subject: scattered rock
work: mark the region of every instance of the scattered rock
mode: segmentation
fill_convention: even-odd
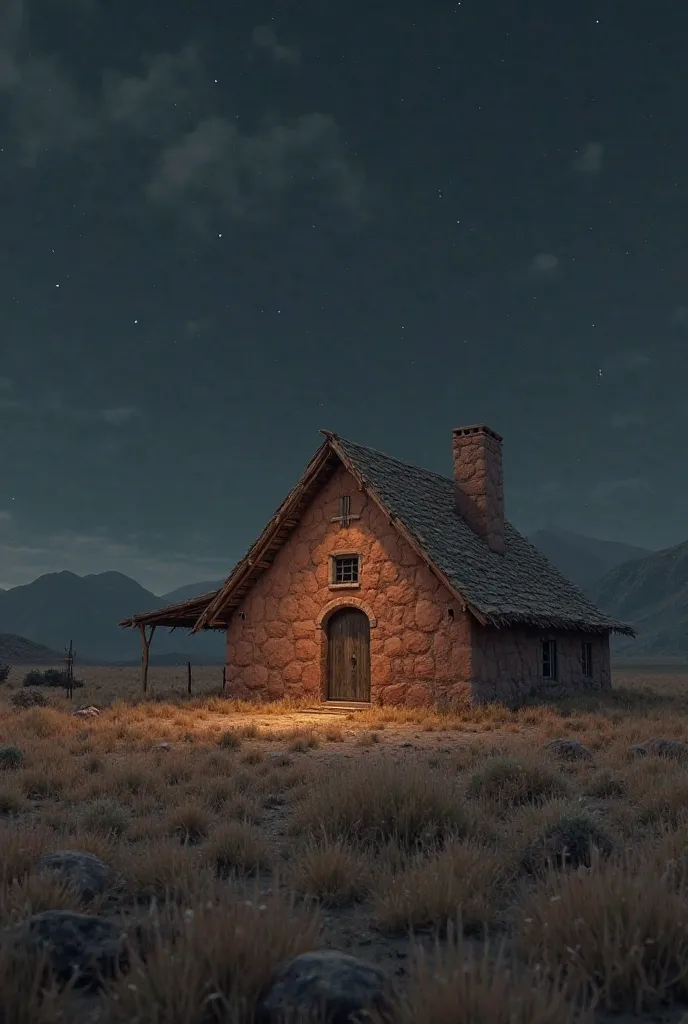
[[[77,851],[57,851],[41,857],[36,867],[39,872],[53,872],[80,894],[83,899],[88,901],[105,891],[113,882],[114,874],[111,868],[99,858],[90,853]]]
[[[269,987],[259,1001],[255,1020],[257,1024],[291,1024],[301,1020],[312,1019],[319,1013],[332,1024],[352,1024],[373,1014],[381,1022],[392,1020],[396,1005],[393,988],[387,975],[377,967],[338,950],[321,950],[299,955],[286,963],[278,970]]]
[[[649,755],[676,760],[688,760],[688,746],[680,741],[663,738],[656,738],[650,740],[643,744],[634,745],[631,749],[632,755],[636,757],[645,757]]]
[[[573,761],[590,760],[592,755],[588,748],[577,740],[568,738],[556,738],[549,741],[543,745],[543,749],[547,750],[562,760]]]
[[[167,751],[171,750],[171,744],[168,742],[162,742],[156,745],[156,749],[163,751]]]
[[[73,711],[74,716],[82,718],[93,718],[99,716],[100,710],[94,706],[83,706]]]
[[[118,971],[127,968],[126,934],[118,924],[104,918],[58,910],[53,910],[35,915],[2,933],[1,941],[23,954],[38,954],[47,950],[50,964],[58,981],[65,984],[73,981],[76,987],[96,990],[101,987],[101,979],[113,977]]]

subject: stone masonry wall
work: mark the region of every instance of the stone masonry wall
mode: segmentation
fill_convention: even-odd
[[[349,604],[363,609],[371,621],[371,697],[372,703],[417,705],[434,701],[452,701],[467,695],[471,673],[471,624],[469,616],[400,536],[371,499],[362,491],[342,467],[314,500],[269,569],[265,571],[229,622],[227,637],[227,694],[252,700],[307,697],[317,701],[325,697],[327,654],[327,618],[336,608]],[[330,555],[353,553],[360,555],[360,587],[344,587],[330,585]],[[339,514],[339,497],[350,495],[352,515],[360,516],[344,528],[330,520]]]
[[[450,703],[468,698],[480,701],[498,700],[513,704],[538,691],[557,696],[583,689],[609,689],[611,685],[608,637],[561,633],[546,634],[557,641],[558,680],[554,683],[541,680],[542,633],[534,631],[485,629],[462,608],[342,467],[312,503],[278,555],[234,614],[227,631],[227,695],[252,700],[307,697],[315,702],[326,698],[327,668],[327,619],[337,608],[348,605],[363,609],[371,623],[371,702],[378,704]],[[360,586],[344,587],[330,584],[330,555],[357,553],[360,557]],[[584,639],[593,643],[593,680],[582,679],[581,644]],[[360,516],[344,528],[330,519],[339,515],[339,497],[350,495],[352,516]]]
[[[502,452],[501,439],[486,427],[456,428],[452,435],[452,444],[457,508],[477,533],[485,539],[490,548],[503,555],[505,548],[505,533]]]
[[[521,630],[486,629],[475,623],[473,627],[474,642],[472,664],[473,677],[472,696],[475,701],[497,700],[515,704],[531,694],[562,696],[585,690],[611,690],[611,675],[608,636],[560,632],[540,632]],[[542,679],[542,642],[545,638],[557,640],[557,681],[550,681]],[[584,641],[592,643],[592,678],[584,679],[582,675],[582,645]]]

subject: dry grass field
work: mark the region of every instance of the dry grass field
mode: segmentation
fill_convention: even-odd
[[[127,937],[120,969],[81,987],[56,977],[52,955],[21,943],[0,943],[0,1024],[250,1024],[278,966],[302,951],[334,947],[383,968],[400,998],[392,1019],[403,1024],[542,1024],[643,1019],[679,1021],[688,1007],[688,669],[617,671],[614,694],[509,710],[494,707],[451,713],[386,709],[327,715],[284,704],[257,709],[218,698],[221,669],[195,670],[193,699],[186,697],[186,670],[151,669],[148,700],[142,701],[137,670],[80,669],[72,706],[97,705],[99,716],[80,720],[61,691],[44,690],[51,706],[19,709],[11,704],[27,668],[21,667],[0,688],[0,928],[13,928],[43,910],[71,910],[114,921]],[[59,876],[37,870],[39,856],[57,850],[91,851],[112,868],[111,884],[88,899]],[[632,747],[658,737],[685,742],[645,754],[632,753]],[[543,748],[554,738],[578,740],[590,755],[575,759],[576,750]]]

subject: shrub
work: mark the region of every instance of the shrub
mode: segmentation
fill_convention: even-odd
[[[521,952],[547,977],[563,976],[572,991],[594,1001],[600,1009],[638,1013],[673,999],[684,999],[688,993],[688,891],[685,878],[672,878],[657,869],[656,857],[626,856],[601,862],[596,855],[592,870],[561,873],[549,871],[521,903],[516,939]]]
[[[270,866],[272,860],[270,852],[258,830],[246,822],[226,822],[210,840],[207,850],[207,859],[213,866],[217,875],[223,879],[235,873],[245,874],[257,872],[262,868]]]
[[[240,902],[234,893],[226,893],[216,902],[208,901],[180,909],[169,907],[158,926],[153,922],[150,947],[140,957],[132,950],[132,970],[115,985],[109,1007],[109,1024],[129,1024],[133,1021],[159,1021],[193,1024],[215,1021],[229,1021],[244,1024],[254,1021],[258,1001],[281,965],[300,953],[316,948],[318,944],[318,920],[313,914],[297,914],[289,903],[277,896]]]
[[[536,971],[528,971],[515,961],[511,962],[499,951],[497,957],[487,945],[480,955],[460,937],[441,947],[437,946],[433,955],[419,949],[415,951],[410,967],[410,985],[408,1002],[402,1006],[398,1024],[417,1024],[423,1020],[435,1024],[592,1024],[592,1013],[575,1005],[560,982],[543,980]]]
[[[5,682],[8,680],[11,670],[11,665],[0,664],[0,683]]]
[[[531,803],[536,804],[557,797],[564,796],[568,790],[566,780],[555,770],[545,763],[535,760],[519,761],[512,757],[496,756],[485,760],[469,779],[468,792],[470,796],[486,799],[504,808]]]
[[[467,932],[477,932],[494,917],[501,888],[505,879],[504,860],[492,850],[474,842],[450,842],[436,854],[412,859],[399,868],[393,863],[382,875],[376,887],[376,917],[378,926],[382,931],[403,933],[431,928],[444,933],[460,913],[462,929]]]
[[[89,832],[109,836],[119,836],[125,831],[129,823],[129,818],[127,812],[112,800],[106,799],[97,799],[85,808],[82,818],[83,827]]]
[[[6,789],[4,788],[0,790],[0,816],[14,816],[18,814],[24,805],[23,799],[20,793],[13,789]]]
[[[34,707],[45,707],[49,705],[49,702],[43,693],[39,691],[24,690],[20,690],[12,695],[11,700],[12,705],[19,709],[24,709]]]
[[[340,840],[334,842],[326,840],[315,842],[311,841],[303,848],[295,851],[288,875],[289,884],[297,894],[315,897],[325,906],[343,906],[365,897],[370,887],[369,866],[363,857]]]
[[[19,748],[12,746],[0,747],[0,770],[13,770],[22,767],[24,760],[24,756]]]
[[[478,827],[475,814],[463,801],[457,781],[448,776],[441,777],[426,766],[382,762],[372,772],[369,763],[357,763],[346,771],[330,775],[310,787],[308,794],[292,819],[291,827],[296,832],[309,832],[334,840],[341,838],[359,846],[383,846],[391,840],[406,849],[411,850],[434,844],[444,837],[474,833]]]
[[[219,746],[228,749],[237,749],[241,744],[242,738],[236,729],[228,729],[221,733],[217,741]]]
[[[22,683],[23,687],[42,686],[57,688],[67,688],[68,682],[66,671],[64,670],[50,668],[43,671],[35,669],[30,671],[26,674]],[[71,683],[73,688],[83,687],[83,681],[74,678]]]
[[[196,860],[191,855],[189,847],[179,845],[168,840],[158,840],[144,845],[134,850],[126,850],[119,865],[130,898],[137,903],[148,903],[153,900],[161,902],[180,902],[187,906],[195,898],[208,895],[208,874],[200,871]]]
[[[573,868],[590,865],[593,848],[603,856],[609,856],[613,849],[613,841],[602,825],[591,815],[581,812],[564,816],[550,823],[526,846],[521,858],[521,866],[529,873],[536,873],[546,870],[551,865],[555,867]]]
[[[188,802],[176,808],[170,815],[168,822],[170,834],[177,837],[183,843],[194,844],[199,842],[208,835],[210,820],[207,811],[196,803]]]

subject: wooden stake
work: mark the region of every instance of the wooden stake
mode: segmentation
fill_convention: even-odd
[[[187,661],[187,681],[188,695],[191,696],[192,694],[192,684],[191,663]]]
[[[222,691],[221,689],[222,694],[224,694],[226,689],[226,667],[227,666],[223,665],[222,672]]]
[[[140,633],[142,644],[142,685],[143,693],[147,693],[147,683],[149,663],[149,654],[150,646],[155,629],[155,625],[151,625],[149,634],[146,633],[146,628],[145,624],[139,624]]]
[[[75,654],[76,653],[73,649],[72,641],[70,640],[69,648],[65,648],[65,663],[66,687],[70,701],[73,697],[73,666]]]

